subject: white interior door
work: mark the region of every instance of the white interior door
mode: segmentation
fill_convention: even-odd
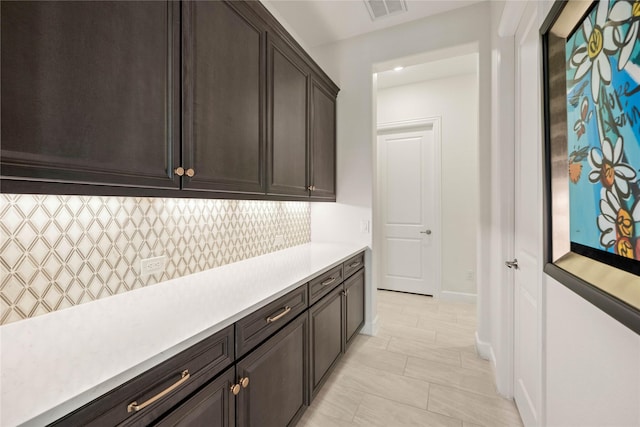
[[[514,274],[514,397],[524,423],[527,427],[541,425],[542,385],[541,292],[541,237],[542,229],[541,176],[540,85],[539,39],[536,1],[528,3],[515,35],[516,85],[515,162],[515,218],[514,253],[517,263]]]
[[[381,206],[383,230],[382,259],[382,282],[378,288],[429,295],[438,295],[439,285],[439,229],[437,212],[440,203],[437,196],[439,183],[439,169],[436,163],[436,137],[433,127],[422,130],[383,134],[378,136],[378,154],[380,170]]]

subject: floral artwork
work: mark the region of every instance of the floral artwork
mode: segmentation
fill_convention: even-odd
[[[640,264],[640,105],[640,1],[598,1],[566,41],[567,118],[569,165],[570,238],[573,246],[584,247],[634,260]]]

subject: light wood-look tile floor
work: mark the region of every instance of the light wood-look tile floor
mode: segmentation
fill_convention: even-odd
[[[331,376],[298,423],[300,427],[382,426],[387,427],[422,426],[451,426],[466,427],[523,426],[513,401],[502,398],[497,394],[489,362],[478,357],[475,350],[476,306],[471,304],[444,302],[429,297],[386,291],[377,291],[379,323],[379,333],[375,337],[359,335],[337,366]]]

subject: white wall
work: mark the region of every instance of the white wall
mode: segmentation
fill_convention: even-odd
[[[546,277],[542,285],[546,287],[546,343],[545,354],[546,376],[546,426],[618,426],[640,426],[640,336],[618,322],[550,277]],[[545,16],[552,3],[548,1],[541,5]]]
[[[547,278],[547,326],[546,371],[547,393],[547,426],[640,426],[640,336],[636,334],[582,298],[551,278]]]
[[[464,8],[320,47],[311,51],[312,55],[341,88],[338,98],[337,157],[337,182],[338,186],[337,203],[312,204],[312,241],[324,240],[355,241],[372,245],[372,268],[377,268],[377,236],[360,233],[360,221],[373,219],[373,166],[376,160],[374,151],[376,110],[372,78],[374,64],[427,52],[464,45],[474,44],[478,47],[479,59],[479,162],[482,166],[479,171],[477,180],[479,188],[478,224],[485,225],[490,221],[490,114],[490,2],[483,2]],[[488,281],[489,240],[483,229],[479,228],[477,276],[478,288]],[[373,271],[367,304],[367,323],[365,330],[370,331],[374,329],[372,323],[375,318],[375,271]],[[478,295],[478,308],[483,306],[482,295]]]
[[[477,74],[468,74],[377,90],[377,123],[385,123],[432,117],[441,117],[441,204],[442,248],[442,297],[476,296],[476,280],[467,278],[467,272],[471,271],[475,277],[476,261],[477,186],[478,102]]]
[[[545,413],[541,415],[542,425],[564,427],[577,426],[640,426],[640,337],[553,279],[544,276],[539,284],[545,296],[543,303],[543,394]],[[510,231],[502,227],[503,219],[511,214],[505,208],[503,196],[510,186],[499,178],[510,173],[506,170],[495,168],[492,180],[493,192],[493,214],[490,230],[492,237],[492,285],[485,291],[489,298],[488,310],[484,311],[482,323],[490,321],[488,344],[496,364],[498,385],[502,392],[508,395],[513,391],[507,381],[513,381],[508,359],[512,356],[511,324],[513,319],[510,306],[512,299],[510,276],[501,265],[509,256]],[[505,159],[512,158],[513,122],[513,37],[497,37],[497,26],[502,14],[502,3],[492,2],[494,40],[493,45],[493,137],[492,154],[494,164],[504,164]],[[552,2],[541,2],[540,25]],[[543,208],[540,204],[536,209],[543,215]]]

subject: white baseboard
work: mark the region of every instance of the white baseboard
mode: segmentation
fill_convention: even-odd
[[[378,316],[376,316],[374,320],[371,322],[365,322],[365,323],[360,333],[363,334],[372,336],[376,336],[378,332],[379,327],[378,320]]]
[[[475,334],[475,343],[477,352],[480,357],[491,362],[493,368],[495,373],[496,364],[496,360],[493,348],[490,343],[482,341],[479,337],[477,331]]]
[[[460,302],[474,304],[477,302],[477,295],[475,294],[458,292],[450,291],[440,291],[440,297],[442,300],[456,302]]]

